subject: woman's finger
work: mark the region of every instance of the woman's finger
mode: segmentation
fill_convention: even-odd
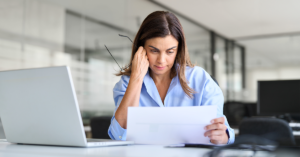
[[[146,69],[147,68],[148,71],[149,63],[147,56],[146,55],[143,59],[143,65]]]
[[[208,139],[214,140],[218,140],[216,141],[222,140],[222,136],[218,135],[212,135],[208,136],[210,138]]]
[[[211,123],[220,123],[224,124],[225,120],[225,118],[223,117],[219,117],[221,118],[218,118],[211,120]]]
[[[141,54],[143,58],[143,59],[147,57],[146,52],[146,50],[144,48]]]
[[[139,57],[142,52],[143,52],[144,48],[141,46],[140,46],[137,51],[135,55],[137,57]]]
[[[215,124],[207,125],[205,128],[205,130],[213,130],[217,129],[220,130],[224,130],[225,128],[225,131],[227,127],[226,126],[226,125],[218,123],[213,123]]]
[[[137,53],[139,53],[143,52],[144,48],[141,46],[140,46],[137,51]]]
[[[146,49],[143,49],[142,53],[144,54],[142,55],[146,55]]]
[[[222,144],[222,137],[220,136],[212,136],[210,137],[209,137],[211,142],[215,144]]]
[[[220,136],[224,134],[224,130],[212,130],[205,132],[204,136],[206,137],[213,136],[213,135],[216,136]]]

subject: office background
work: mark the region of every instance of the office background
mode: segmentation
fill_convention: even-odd
[[[204,1],[173,1],[169,0],[157,1],[127,0],[33,0],[0,0],[0,71],[17,69],[64,65],[70,66],[82,115],[85,123],[89,122],[90,117],[102,115],[112,115],[114,109],[113,94],[112,90],[115,84],[120,78],[114,75],[120,69],[105,48],[105,44],[121,66],[125,66],[129,61],[132,43],[126,38],[121,38],[118,34],[127,35],[133,40],[136,32],[144,18],[153,11],[162,10],[168,10],[176,14],[181,22],[186,36],[188,48],[192,62],[203,68],[217,80],[223,92],[226,102],[234,102],[257,103],[257,80],[300,79],[300,30],[299,1],[268,0],[262,1],[257,0],[249,1]]]

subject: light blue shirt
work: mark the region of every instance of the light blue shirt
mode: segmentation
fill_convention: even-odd
[[[140,96],[139,107],[171,107],[192,106],[196,106],[217,105],[217,117],[225,117],[225,124],[227,127],[226,131],[229,136],[228,144],[234,143],[235,137],[234,130],[230,128],[226,118],[223,114],[223,110],[224,98],[221,90],[211,77],[205,70],[201,68],[196,66],[192,68],[187,66],[186,69],[186,78],[189,83],[188,85],[196,91],[193,99],[190,99],[185,93],[182,88],[178,78],[178,75],[172,79],[171,83],[168,90],[163,103],[160,96],[155,84],[153,80],[150,76],[148,71],[144,78]],[[120,104],[123,97],[127,88],[129,82],[130,76],[123,75],[120,80],[115,86],[113,90],[113,95],[116,108],[115,107],[115,112]],[[115,114],[111,119],[111,123],[109,128],[108,133],[111,139],[116,140],[126,140],[127,130],[121,127],[115,118]]]

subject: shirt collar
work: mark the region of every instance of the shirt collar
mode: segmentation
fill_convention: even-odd
[[[150,75],[150,71],[149,69],[143,80],[143,82],[145,86],[147,92],[152,98],[160,107],[164,107],[164,106],[161,100],[160,96],[153,79],[152,79]],[[168,93],[172,90],[172,88],[176,86],[179,81],[178,76],[177,74],[172,80],[166,95],[167,97]]]

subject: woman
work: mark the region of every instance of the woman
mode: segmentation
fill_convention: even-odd
[[[114,94],[114,99],[116,107],[114,115],[112,118],[108,133],[111,138],[117,140],[126,140],[127,111],[128,107],[169,107],[194,106],[217,105],[219,118],[212,120],[212,124],[205,127],[206,131],[204,135],[210,138],[210,141],[215,144],[229,144],[234,142],[234,131],[230,128],[226,119],[223,113],[223,106],[224,100],[222,92],[216,83],[212,79],[209,74],[199,67],[194,66],[190,60],[186,45],[185,38],[181,24],[175,15],[171,13],[162,11],[156,11],[147,16],[143,22],[134,40],[132,52],[130,65],[124,72],[120,72],[117,76],[122,76],[120,80],[115,86],[113,90]]]

